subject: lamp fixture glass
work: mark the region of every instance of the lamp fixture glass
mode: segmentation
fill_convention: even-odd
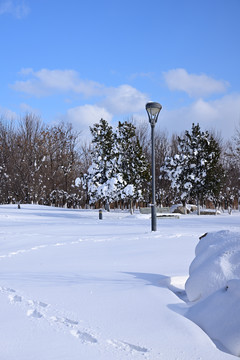
[[[158,116],[162,108],[162,105],[156,102],[148,102],[146,105],[146,110],[148,114],[149,120],[149,122],[152,124],[150,125],[155,125],[157,121]]]

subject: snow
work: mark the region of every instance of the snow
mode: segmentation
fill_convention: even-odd
[[[190,275],[185,285],[187,296],[190,301],[196,301],[197,303],[191,306],[187,313],[187,316],[205,330],[208,335],[217,342],[221,348],[237,356],[240,356],[240,264],[239,260],[240,250],[240,232],[223,231],[210,233],[201,238],[199,243],[196,248],[196,256],[190,267],[189,271]]]
[[[227,281],[233,279],[240,279],[240,233],[228,231],[225,230],[208,234],[201,239],[195,250],[196,256],[193,262],[191,263],[189,271],[190,276],[186,283],[186,289],[187,295],[190,301],[195,301],[206,297],[217,290],[227,286]]]
[[[229,238],[240,230],[240,212],[233,212],[231,216],[226,213],[219,216],[205,216],[189,215],[176,219],[158,219],[158,231],[150,232],[150,216],[117,211],[103,212],[103,220],[99,220],[97,210],[74,210],[32,205],[22,205],[20,210],[16,205],[0,205],[0,261],[1,265],[0,292],[1,319],[0,324],[0,348],[1,358],[5,360],[82,359],[113,360],[137,359],[154,360],[200,360],[211,359],[226,360],[235,358],[230,352],[238,354],[240,337],[236,330],[240,328],[237,316],[233,317],[233,308],[238,314],[239,300],[239,281],[227,278],[227,285],[214,290],[200,301],[190,302],[184,288],[197,245],[199,257],[201,253],[200,243],[207,242],[207,237],[199,241],[199,237],[207,232],[214,237],[214,232],[229,230]],[[196,325],[198,311],[212,319],[220,317],[225,325],[221,327],[213,322],[205,329],[203,324]],[[227,329],[228,333],[226,344],[222,342]],[[217,335],[219,340],[213,342],[210,337]],[[224,310],[228,311],[230,321],[226,321],[227,315]],[[235,328],[234,337],[231,323]],[[195,270],[201,268],[200,262]],[[236,269],[230,268],[233,274]]]
[[[82,183],[81,179],[78,177],[75,179],[75,186],[79,187]]]
[[[240,280],[238,279],[227,281],[227,286],[218,290],[210,295],[204,300],[199,302],[190,308],[186,315],[203,329],[216,343],[220,349],[231,353],[237,356],[240,356]]]

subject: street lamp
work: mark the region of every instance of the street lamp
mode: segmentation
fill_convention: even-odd
[[[155,136],[154,132],[156,121],[157,123],[158,116],[162,108],[162,105],[156,102],[148,102],[146,105],[146,110],[148,114],[149,120],[151,127],[151,132],[152,152],[152,194],[151,215],[151,227],[152,231],[156,231],[157,229],[156,215],[156,211],[155,180]]]

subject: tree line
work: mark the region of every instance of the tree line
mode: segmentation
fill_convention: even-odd
[[[78,134],[74,132],[71,125],[62,123],[54,126],[44,126],[39,118],[31,114],[25,116],[16,127],[12,123],[0,121],[0,203],[20,202],[25,203],[53,204],[61,206],[67,203],[71,206],[79,205],[81,196],[78,189],[75,185],[75,179],[79,171],[80,164],[79,159],[79,154],[77,150],[77,144]]]
[[[82,135],[74,130],[71,124],[61,123],[54,125],[44,125],[40,118],[32,114],[27,114],[16,124],[0,119],[0,203],[33,203],[56,206],[79,207],[128,207],[133,208],[135,204],[148,205],[151,201],[151,178],[150,174],[151,158],[150,133],[148,124],[137,124],[132,120],[120,122],[114,129],[104,118],[90,128],[92,139],[90,143],[84,142]],[[175,134],[169,137],[163,132],[156,132],[156,200],[158,206],[169,206],[175,203],[180,203],[184,205],[189,202],[202,205],[210,203],[215,206],[232,207],[238,204],[240,185],[240,127],[236,129],[234,137],[229,142],[224,142],[221,137],[207,131],[202,131],[199,125],[193,123],[192,128],[179,135]]]

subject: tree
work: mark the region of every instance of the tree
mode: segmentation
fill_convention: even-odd
[[[185,134],[182,138],[178,137],[178,153],[172,157],[167,157],[162,170],[168,177],[171,181],[171,186],[177,190],[178,196],[185,206],[187,201],[191,199],[195,200],[199,206],[200,205],[200,201],[203,202],[207,195],[217,196],[220,193],[223,173],[222,165],[220,163],[220,155],[221,153],[219,144],[208,131],[202,132],[199,125],[192,124],[192,132],[186,131]],[[198,211],[200,208],[198,205]]]
[[[0,203],[7,203],[11,202],[14,196],[13,193],[12,180],[13,176],[12,172],[12,168],[13,162],[11,161],[13,152],[12,145],[14,141],[14,133],[12,123],[4,122],[3,117],[0,121],[0,182],[1,186],[0,187]]]
[[[79,202],[79,193],[78,189],[75,185],[75,179],[80,174],[79,165],[79,156],[77,150],[78,134],[74,132],[71,125],[62,123],[52,127],[48,127],[44,126],[39,118],[32,114],[26,114],[19,122],[15,128],[10,124],[1,120],[0,125],[0,202],[18,202],[50,204],[54,200],[56,204],[61,202],[53,199],[61,198],[69,207]],[[64,198],[62,195],[64,191]]]
[[[149,180],[149,170],[148,163],[144,155],[138,139],[135,132],[135,126],[127,122],[119,123],[115,133],[111,126],[105,120],[101,119],[99,124],[95,124],[92,128],[90,128],[93,138],[92,142],[93,146],[92,155],[93,161],[85,177],[90,198],[90,202],[103,201],[105,205],[115,201],[127,201],[131,203],[131,208],[134,201],[141,199],[145,188],[144,184]]]
[[[114,193],[115,192],[111,190],[116,187],[116,183],[110,180],[117,174],[116,163],[116,155],[115,142],[113,130],[106,120],[101,119],[99,123],[94,124],[90,129],[93,138],[92,141],[93,146],[92,151],[92,165],[89,167],[88,172],[85,177],[86,181],[87,190],[90,198],[90,202],[94,203],[98,201],[103,201],[105,206],[109,209],[109,204],[113,199]]]
[[[156,178],[156,199],[157,205],[161,205],[165,204],[165,206],[169,206],[172,196],[171,188],[170,185],[169,180],[161,176],[161,169],[164,163],[165,158],[170,155],[171,149],[171,144],[170,144],[168,139],[166,133],[162,132],[157,132],[155,139],[155,156]]]
[[[37,201],[38,192],[41,186],[40,174],[42,165],[43,154],[42,153],[42,135],[43,126],[39,118],[32,114],[26,114],[20,121],[16,133],[15,131],[14,141],[12,144],[12,167],[13,171],[11,176],[14,190],[14,195],[17,201],[28,202],[33,202]]]
[[[124,122],[119,122],[116,132],[116,139],[118,159],[118,170],[122,177],[124,181],[122,184],[123,188],[121,193],[121,197],[126,199],[130,201],[130,207],[131,209],[134,201],[143,199],[145,193],[149,186],[146,186],[150,179],[150,173],[149,164],[143,152],[142,145],[141,147],[140,142],[136,134],[136,127],[131,123],[126,121]]]
[[[235,129],[235,134],[233,137],[231,143],[230,141],[226,144],[223,158],[225,171],[226,173],[225,182],[223,192],[223,198],[225,203],[225,207],[233,207],[234,203],[238,201],[239,211],[240,209],[240,152],[240,123]]]
[[[60,203],[69,206],[74,203],[79,203],[80,199],[79,189],[75,185],[75,180],[80,174],[80,164],[79,155],[77,151],[77,146],[79,137],[79,133],[74,131],[71,124],[59,123],[61,124],[51,127],[47,127],[43,133],[44,139],[43,160],[42,160],[44,167],[44,184],[45,192],[44,197],[51,203],[57,204]]]

